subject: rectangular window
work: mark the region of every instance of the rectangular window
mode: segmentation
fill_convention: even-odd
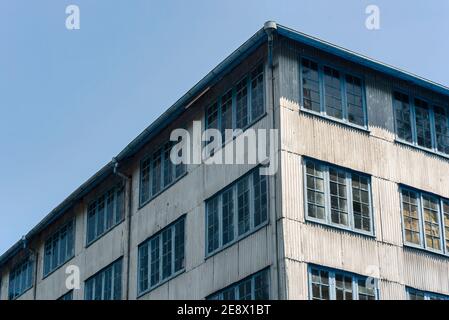
[[[17,264],[10,272],[9,279],[9,300],[13,300],[20,296],[28,290],[33,286],[33,278],[34,264],[33,259],[30,257]]]
[[[225,129],[244,129],[259,119],[265,113],[264,94],[264,65],[262,63],[247,75],[219,98],[206,108],[205,117],[205,125],[206,129],[216,129],[221,130],[223,141],[224,142],[231,137],[225,137]]]
[[[406,288],[408,300],[449,300],[449,296],[444,295],[440,294],[423,291],[411,288]]]
[[[120,259],[115,262],[111,264],[94,275],[85,281],[85,300],[122,300],[122,259]]]
[[[186,171],[186,165],[182,163],[176,165],[171,161],[171,157],[170,155],[175,143],[170,141],[163,144],[163,146],[152,154],[148,155],[145,159],[141,161],[140,170],[140,195],[139,197],[141,206],[145,204],[162,191],[167,188],[181,177]]]
[[[358,232],[373,234],[373,226],[370,179],[369,177],[349,170],[322,163],[311,159],[306,159],[304,169],[304,180],[306,196],[306,206],[307,218],[318,222],[348,229]]]
[[[209,254],[249,233],[257,227],[264,224],[268,219],[268,184],[267,177],[259,173],[258,167],[229,186],[225,189],[206,201],[206,233],[207,253]]]
[[[309,269],[309,292],[311,300],[378,300],[377,287],[377,280],[375,279],[342,271],[314,266],[310,266]]]
[[[448,239],[449,224],[448,215],[448,204],[447,200],[423,192],[411,190],[406,188],[401,188],[402,215],[403,223],[404,240],[406,244],[420,247],[429,250],[449,254]]]
[[[208,300],[269,300],[269,292],[270,288],[269,283],[269,269],[265,269],[238,282],[233,284],[230,286],[211,295],[206,298]]]
[[[99,197],[88,206],[87,221],[87,244],[89,244],[103,235],[115,226],[123,221],[124,217],[124,190],[123,186],[116,186],[104,194]]]
[[[74,221],[72,220],[63,226],[52,235],[45,241],[44,250],[44,276],[48,275],[48,274],[56,269],[74,256]]]
[[[184,270],[185,268],[185,216],[162,230],[147,240],[139,246],[138,253],[138,288],[139,294],[146,292],[163,282]]]
[[[309,110],[339,120],[362,127],[366,127],[366,109],[364,103],[364,87],[362,79],[328,66],[322,65],[308,59],[302,58],[301,63],[302,93],[302,109]]]
[[[396,126],[396,132],[398,139],[429,150],[440,153],[449,154],[449,116],[446,108],[436,105],[432,105],[428,102],[396,91],[393,94],[394,99],[393,101],[395,110]]]

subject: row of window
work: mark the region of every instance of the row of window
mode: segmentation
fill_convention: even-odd
[[[311,300],[379,300],[378,279],[359,275],[339,270],[327,268],[319,266],[311,265],[309,268],[309,296]],[[407,295],[407,299],[412,300],[449,300],[449,296],[419,290],[407,287],[406,289]]]
[[[301,58],[301,86],[302,109],[320,114],[324,116],[358,126],[366,127],[367,123],[364,81],[359,77],[345,73],[340,70],[321,64],[306,58]],[[393,104],[396,136],[399,140],[439,153],[449,155],[449,113],[446,106],[423,99],[398,91],[393,91]]]
[[[449,115],[447,111],[444,107],[434,104],[430,102],[401,92],[396,91],[393,93],[394,109],[396,124],[396,131],[398,139],[434,151],[446,154],[449,154]]]
[[[305,207],[307,220],[342,228],[356,232],[374,235],[373,214],[370,177],[359,173],[307,158],[304,162],[304,179],[306,206]],[[428,193],[415,190],[402,186],[400,193],[404,240],[405,244],[444,254],[449,255],[449,200]]]
[[[366,112],[363,81],[360,77],[345,73],[329,66],[323,65],[311,60],[303,58],[301,62],[302,103],[304,109],[324,115],[345,122],[359,126],[366,127]]]
[[[205,124],[207,129],[218,129],[222,134],[223,141],[226,141],[225,129],[244,129],[259,119],[265,113],[264,98],[264,67],[261,63],[259,66],[237,83],[234,87],[230,89],[210,105],[206,109]]]
[[[102,270],[97,273],[93,276],[86,280],[85,285],[85,300],[118,300],[122,299],[122,258],[121,258]]]
[[[25,259],[20,263],[10,272],[9,279],[9,290],[8,294],[10,301],[16,298],[32,287],[33,283],[33,261],[30,259]]]

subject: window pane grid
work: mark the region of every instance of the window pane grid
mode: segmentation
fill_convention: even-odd
[[[138,292],[141,294],[146,292],[185,269],[185,218],[181,218],[176,222],[162,230],[158,233],[140,245],[138,249],[139,254],[138,279]]]
[[[313,111],[346,122],[359,126],[366,126],[364,99],[363,96],[363,83],[360,78],[347,74],[325,65],[322,65],[308,59],[302,58],[301,63],[302,93],[302,107],[307,110]]]
[[[105,268],[85,281],[85,300],[120,300],[122,297],[122,259],[120,259]]]
[[[74,256],[74,221],[72,220],[63,226],[53,234],[45,241],[44,250],[44,276],[48,275],[51,272],[63,264]]]
[[[124,219],[124,188],[118,185],[99,197],[88,206],[87,215],[87,244],[90,244],[118,224]]]
[[[34,265],[33,260],[29,257],[21,262],[17,265],[10,271],[9,280],[9,290],[8,294],[9,300],[14,300],[25,292],[33,286],[33,275]]]
[[[241,178],[213,197],[206,201],[206,233],[207,255],[249,233],[257,227],[263,225],[268,219],[268,184],[267,177],[260,175],[260,170],[257,168]]]
[[[449,254],[449,200],[434,196],[424,192],[412,191],[402,187],[401,191],[402,205],[403,227],[405,242],[412,245],[421,247],[421,248],[442,253]]]
[[[377,280],[363,276],[347,273],[342,271],[332,270],[325,268],[313,266],[309,270],[309,291],[311,300],[377,300]]]
[[[306,209],[307,218],[330,225],[344,228],[359,232],[373,234],[370,181],[369,177],[351,172],[347,170],[324,164],[314,160],[306,159],[304,169]]]

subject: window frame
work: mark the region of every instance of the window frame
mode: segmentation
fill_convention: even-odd
[[[187,164],[181,164],[184,168],[182,173],[176,178],[176,165],[172,163],[173,169],[173,174],[171,182],[166,185],[164,184],[165,178],[165,146],[170,143],[174,144],[169,148],[173,148],[177,142],[171,141],[165,141],[162,145],[152,150],[144,155],[139,162],[139,189],[138,194],[139,204],[138,209],[141,209],[184,177],[188,173],[187,168]],[[157,192],[153,194],[152,190],[153,186],[153,156],[158,152],[160,152],[160,167],[161,177],[160,183],[161,187]],[[142,201],[142,193],[143,189],[142,178],[143,164],[145,161],[149,161],[148,165],[150,169],[148,174],[149,184],[149,191],[148,199]]]
[[[444,223],[444,213],[443,206],[445,202],[449,204],[449,200],[433,193],[424,191],[408,186],[400,184],[398,189],[400,198],[401,221],[403,244],[406,247],[414,248],[436,254],[440,255],[449,256],[449,250],[446,246],[446,241],[449,240],[449,233],[447,236],[446,233]],[[402,191],[404,190],[418,194],[418,201],[417,205],[418,209],[419,226],[420,244],[416,244],[406,241],[405,228],[403,200],[403,196]],[[438,215],[439,221],[438,221],[440,236],[439,242],[441,250],[439,250],[427,247],[425,229],[425,223],[423,205],[423,195],[436,199],[438,204]]]
[[[329,276],[328,280],[329,292],[329,301],[336,301],[336,292],[335,277],[337,273],[343,276],[351,277],[352,283],[352,290],[353,300],[359,300],[359,291],[358,280],[366,280],[371,277],[358,274],[351,272],[319,265],[313,264],[308,264],[307,269],[308,300],[313,300],[312,277],[312,270],[315,270],[328,272]],[[380,300],[379,278],[373,278],[375,283],[374,292],[374,300]]]
[[[445,295],[443,294],[437,293],[421,290],[414,288],[406,286],[406,288],[407,300],[411,300],[410,298],[410,294],[414,293],[423,295],[423,300],[433,300],[430,298],[441,298],[436,300],[449,300],[449,295]]]
[[[403,144],[428,152],[441,156],[445,158],[449,158],[449,154],[438,150],[438,140],[436,127],[435,108],[439,107],[444,109],[446,113],[446,124],[449,129],[449,104],[439,101],[435,101],[429,98],[423,97],[422,95],[413,93],[409,90],[402,89],[397,87],[393,87],[391,92],[392,106],[393,110],[395,142]],[[394,96],[395,92],[405,95],[409,98],[411,128],[412,143],[399,137],[398,133],[396,111],[394,107],[395,100]],[[431,136],[431,141],[432,147],[428,148],[424,146],[419,145],[417,136],[416,109],[415,99],[417,99],[427,103],[429,112],[429,117]]]
[[[32,288],[33,288],[34,284],[35,271],[36,265],[35,260],[31,255],[17,262],[14,266],[9,272],[8,291],[8,300],[15,300],[24,294]],[[25,277],[30,281],[30,284],[20,289],[21,291],[16,295],[11,296],[11,281],[14,274],[14,281],[17,277],[16,273],[19,268],[23,271],[23,267],[25,264],[27,265]],[[28,270],[29,267],[32,270]],[[20,283],[23,281],[21,279]],[[30,279],[27,278],[30,277]]]
[[[251,281],[251,301],[258,301],[254,299],[255,297],[255,278],[260,275],[264,274],[267,278],[266,277],[268,288],[268,300],[270,299],[271,293],[271,277],[270,266],[267,267],[248,276],[231,284],[208,295],[205,299],[208,300],[224,300],[223,297],[224,292],[229,291],[227,290],[233,289],[235,294],[235,299],[231,301],[243,301],[239,299],[237,299],[239,296],[239,291],[238,289],[239,285],[249,280]]]
[[[154,290],[160,286],[175,278],[186,271],[186,258],[187,234],[186,230],[187,218],[187,214],[184,214],[143,241],[137,246],[137,298],[138,298]],[[175,272],[176,256],[176,244],[175,237],[176,226],[179,222],[184,224],[184,266]],[[171,274],[164,278],[163,275],[163,243],[162,234],[169,229],[171,230]],[[158,241],[159,243],[158,257],[159,271],[158,275],[159,281],[153,285],[151,285],[151,269],[152,265],[151,252],[151,242],[158,237],[159,237]],[[147,260],[148,264],[147,285],[147,289],[141,291],[140,284],[141,277],[140,272],[141,267],[140,250],[145,245],[147,246],[148,256]]]
[[[42,279],[45,279],[69,261],[74,258],[75,254],[76,246],[76,218],[72,218],[63,224],[56,230],[46,238],[44,242],[43,263],[42,271],[43,273]],[[46,254],[46,246],[48,241],[52,241],[55,236],[60,234],[61,230],[65,227],[69,226],[69,224],[72,224],[72,242],[73,240],[72,249],[72,254],[65,259],[61,264],[58,259],[58,264],[54,267],[49,269],[49,270],[46,274],[45,265],[46,265],[45,261],[47,257]],[[58,258],[59,256],[61,251],[58,251]],[[53,256],[50,257],[53,259]],[[59,241],[58,244],[59,246]]]
[[[124,270],[123,265],[123,256],[122,256],[112,262],[89,277],[84,281],[84,300],[92,301],[96,300],[95,297],[95,285],[92,286],[93,291],[92,292],[92,299],[87,300],[87,285],[89,281],[93,281],[97,276],[104,273],[111,268],[111,294],[114,298],[115,290],[114,286],[115,282],[115,268],[120,262],[120,299],[117,300],[123,300],[123,280],[124,282],[123,273]],[[105,277],[103,274],[102,279],[102,283],[101,285],[102,289],[101,293],[104,297],[105,289]],[[103,301],[106,300],[102,298],[97,301]],[[96,279],[94,283],[96,286]]]
[[[92,199],[87,205],[85,210],[86,214],[85,223],[85,248],[87,248],[110,232],[114,229],[119,225],[125,221],[126,217],[126,190],[125,185],[119,184],[109,188],[102,192],[97,196]],[[122,202],[123,210],[123,215],[120,220],[114,219],[113,223],[109,229],[105,228],[101,234],[95,237],[89,241],[89,209],[92,204],[97,202],[101,197],[104,197],[104,212],[103,212],[105,224],[104,227],[106,227],[107,223],[107,197],[109,193],[114,190],[115,194],[114,199],[114,217],[116,218],[117,209],[116,208],[118,196],[120,189],[123,195],[122,197],[123,203]],[[95,218],[95,235],[97,232],[97,222],[98,218],[96,209]]]
[[[312,158],[303,156],[300,164],[303,171],[302,177],[303,181],[304,213],[305,220],[311,222],[347,231],[353,233],[372,237],[376,237],[375,222],[375,215],[373,203],[372,180],[370,175],[350,169]],[[329,171],[330,168],[345,172],[345,177],[347,197],[347,209],[349,222],[349,226],[333,223],[331,220],[331,202]],[[323,167],[324,206],[325,220],[311,217],[308,212],[307,167],[308,161],[319,165]],[[354,226],[354,219],[353,198],[352,173],[365,178],[368,180],[368,194],[370,217],[370,232],[360,229],[356,229]]]
[[[233,130],[240,130],[244,131],[252,126],[267,114],[266,83],[266,67],[265,62],[262,60],[254,64],[252,68],[231,85],[214,99],[208,102],[204,109],[204,118],[203,116],[204,129],[208,129],[209,125],[208,120],[208,109],[216,103],[217,109],[217,128],[214,128],[221,132],[222,124],[222,98],[232,91],[232,128],[226,128]],[[254,118],[253,118],[252,95],[252,73],[262,66],[263,79],[262,104],[262,111],[260,115]],[[247,124],[241,128],[237,128],[237,85],[241,83],[244,80],[246,80],[247,98],[246,96],[247,104],[247,118],[248,116]],[[222,146],[232,140],[226,140],[222,135]],[[207,140],[203,145],[208,145]],[[234,139],[235,135],[231,138]]]
[[[261,167],[260,165],[252,169],[251,169],[241,176],[211,196],[204,200],[205,224],[205,260],[231,246],[252,234],[263,228],[270,223],[270,214],[271,210],[270,205],[270,186],[269,175],[266,176],[267,204],[267,218],[257,226],[254,226],[255,209],[254,206],[254,180],[252,176]],[[249,207],[249,230],[239,235],[238,228],[238,183],[244,179],[248,179],[248,195]],[[234,220],[233,228],[234,236],[232,240],[223,245],[223,229],[222,222],[223,218],[222,201],[222,195],[231,189],[232,189],[233,197],[233,206],[234,210],[233,214]],[[218,247],[210,252],[208,250],[208,212],[207,203],[218,196]]]
[[[299,91],[300,111],[305,113],[314,115],[364,131],[369,133],[369,126],[368,111],[366,93],[366,83],[363,75],[355,71],[346,71],[345,68],[337,66],[333,63],[312,57],[308,55],[301,54],[299,57],[299,83],[300,89]],[[304,105],[303,80],[303,64],[302,66],[303,59],[308,60],[318,65],[318,76],[320,99],[320,112],[313,111],[305,108]],[[333,69],[339,72],[340,78],[340,92],[342,107],[342,114],[343,118],[341,119],[327,115],[325,101],[324,67],[326,67]],[[360,79],[361,85],[362,110],[363,112],[363,126],[349,121],[347,91],[346,87],[347,83],[346,76],[354,77]]]

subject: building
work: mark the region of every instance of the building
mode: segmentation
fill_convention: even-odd
[[[221,63],[163,114],[109,163],[75,191],[0,258],[1,299],[257,299],[445,299],[449,294],[449,88],[386,65],[272,22],[267,22],[264,27]],[[275,151],[279,168],[274,175],[261,175],[259,169],[268,163],[235,165],[173,164],[168,157],[172,144],[168,138],[174,129],[183,128],[194,133],[194,121],[200,121],[206,128],[279,129]],[[79,267],[80,289],[67,290],[66,281],[72,266]]]

